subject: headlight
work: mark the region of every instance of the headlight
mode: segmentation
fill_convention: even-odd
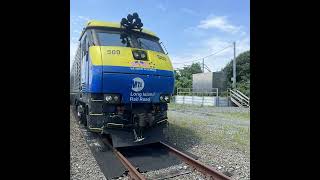
[[[134,58],[136,59],[140,59],[140,55],[137,51],[133,51]]]
[[[160,96],[159,100],[160,98],[160,102],[164,102],[169,103],[170,101],[170,95],[160,95]]]
[[[148,60],[146,52],[142,50],[133,50],[132,53],[135,60],[143,60],[147,61]]]
[[[121,98],[120,94],[104,94],[104,98],[106,103],[117,104],[121,102]]]
[[[119,99],[118,95],[115,95],[113,99],[117,102]]]
[[[111,101],[112,100],[112,96],[108,95],[105,97],[106,101]]]
[[[142,51],[140,55],[142,59],[145,59],[146,58],[146,54],[143,52]]]

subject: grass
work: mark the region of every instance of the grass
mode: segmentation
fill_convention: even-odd
[[[248,112],[232,112],[234,113],[226,112],[211,112],[212,116],[206,116],[200,117],[199,114],[191,113],[183,113],[179,112],[169,111],[168,115],[171,126],[174,126],[175,129],[171,128],[169,129],[169,133],[170,137],[174,137],[173,140],[181,144],[178,140],[185,139],[191,139],[187,140],[193,144],[202,143],[206,144],[209,143],[217,144],[226,148],[231,148],[245,152],[249,152],[250,140],[250,132],[249,123],[243,124],[237,124],[232,122],[232,120],[250,121],[250,116]],[[174,105],[176,109],[186,110],[191,109],[193,110],[198,108],[189,105],[185,106],[178,105]],[[187,143],[182,143],[182,146],[187,147],[191,145]],[[172,109],[172,105],[170,105],[169,109]]]
[[[249,121],[250,119],[250,113],[244,112],[230,112],[226,113],[215,113],[225,117],[226,118],[232,119],[236,119],[240,120]]]
[[[203,113],[210,116],[215,116],[230,119],[236,119],[240,120],[249,121],[250,119],[250,113],[248,112],[218,112],[210,111],[217,109],[217,107],[207,106],[203,106],[203,107],[195,105],[179,104],[173,103],[169,103],[169,110],[182,111],[193,111],[199,113]]]
[[[200,104],[199,106],[195,105],[183,104],[169,103],[168,106],[169,104],[169,109],[183,110],[184,109],[201,109],[201,108]]]

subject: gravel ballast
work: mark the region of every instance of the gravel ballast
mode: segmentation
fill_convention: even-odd
[[[79,127],[79,125],[72,112],[72,107],[70,107],[70,179],[75,180],[84,180],[88,179],[93,180],[106,180],[105,176],[104,175],[101,171],[97,163],[92,154],[90,149],[86,143],[86,140],[85,140]]]
[[[250,179],[250,118],[249,114],[250,110],[246,108],[226,107],[211,107],[187,106],[172,104],[169,107],[168,116],[170,124],[169,129],[169,141],[175,145],[199,157],[199,160],[205,164],[213,167],[220,172],[225,174],[236,180],[245,180]],[[182,164],[176,166],[146,173],[150,177],[155,177],[159,174],[164,174],[167,172],[182,169],[189,169],[191,173],[171,178],[176,180],[189,179],[208,179],[201,174],[201,173],[194,171],[186,164]]]
[[[249,109],[241,108],[229,108],[201,107],[174,105],[169,105],[168,117],[170,125],[169,130],[170,143],[199,157],[200,161],[215,168],[219,171],[230,176],[234,180],[244,179],[242,180],[250,179],[250,132],[250,122]],[[82,133],[78,123],[70,111],[70,141],[71,175],[70,179],[106,179],[101,171],[90,150]],[[157,179],[171,174],[186,173],[182,175],[170,178],[175,180],[186,179],[207,179],[200,173],[193,170],[186,164],[183,163],[178,165],[173,166],[163,169],[142,173],[149,179]],[[123,177],[119,179],[127,179],[127,177]]]

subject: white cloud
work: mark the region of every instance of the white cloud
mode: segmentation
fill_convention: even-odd
[[[249,37],[245,37],[245,38],[241,40],[238,42],[236,42],[236,53],[237,55],[241,53],[250,49],[250,39]]]
[[[209,15],[205,20],[201,20],[198,26],[184,29],[184,33],[188,36],[192,36],[197,39],[187,43],[186,44],[184,52],[179,52],[170,56],[173,63],[174,68],[182,68],[183,66],[192,64],[192,62],[198,62],[203,63],[201,58],[205,57],[204,61],[207,66],[213,71],[218,71],[222,69],[226,64],[232,60],[234,55],[232,43],[236,40],[236,56],[245,51],[250,50],[250,35],[244,31],[241,26],[236,26],[229,22],[226,16],[217,16]],[[225,33],[218,35],[217,37],[217,33],[208,32],[207,29],[217,29]],[[207,57],[207,56],[214,53],[214,55]]]
[[[214,38],[210,39],[205,43],[209,50],[210,48],[214,51],[211,52],[220,52],[215,55],[206,59],[205,58],[205,62],[212,70],[216,71],[220,70],[231,60],[232,60],[234,55],[233,42],[229,40],[221,39],[217,38]],[[244,38],[236,41],[236,56],[245,51],[249,50],[250,46],[249,37]],[[224,50],[225,47],[229,47],[225,49]]]
[[[201,20],[199,25],[196,27],[203,29],[207,29],[214,28],[220,30],[224,32],[232,33],[236,33],[239,32],[240,28],[240,27],[233,25],[229,22],[228,21],[226,16],[217,16],[209,15],[205,20]]]

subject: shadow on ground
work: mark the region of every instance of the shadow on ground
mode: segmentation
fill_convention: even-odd
[[[153,144],[132,147],[118,148],[117,149],[136,167],[138,167],[140,172],[144,172],[161,169],[170,167],[176,165],[180,164],[182,161],[177,157],[169,152],[168,149],[163,146],[159,143],[155,143]]]
[[[198,136],[195,132],[195,131],[189,128],[181,126],[175,124],[169,123],[169,127],[168,132],[169,137],[168,141],[176,146],[185,150],[187,150],[197,145],[201,142],[201,137]]]

